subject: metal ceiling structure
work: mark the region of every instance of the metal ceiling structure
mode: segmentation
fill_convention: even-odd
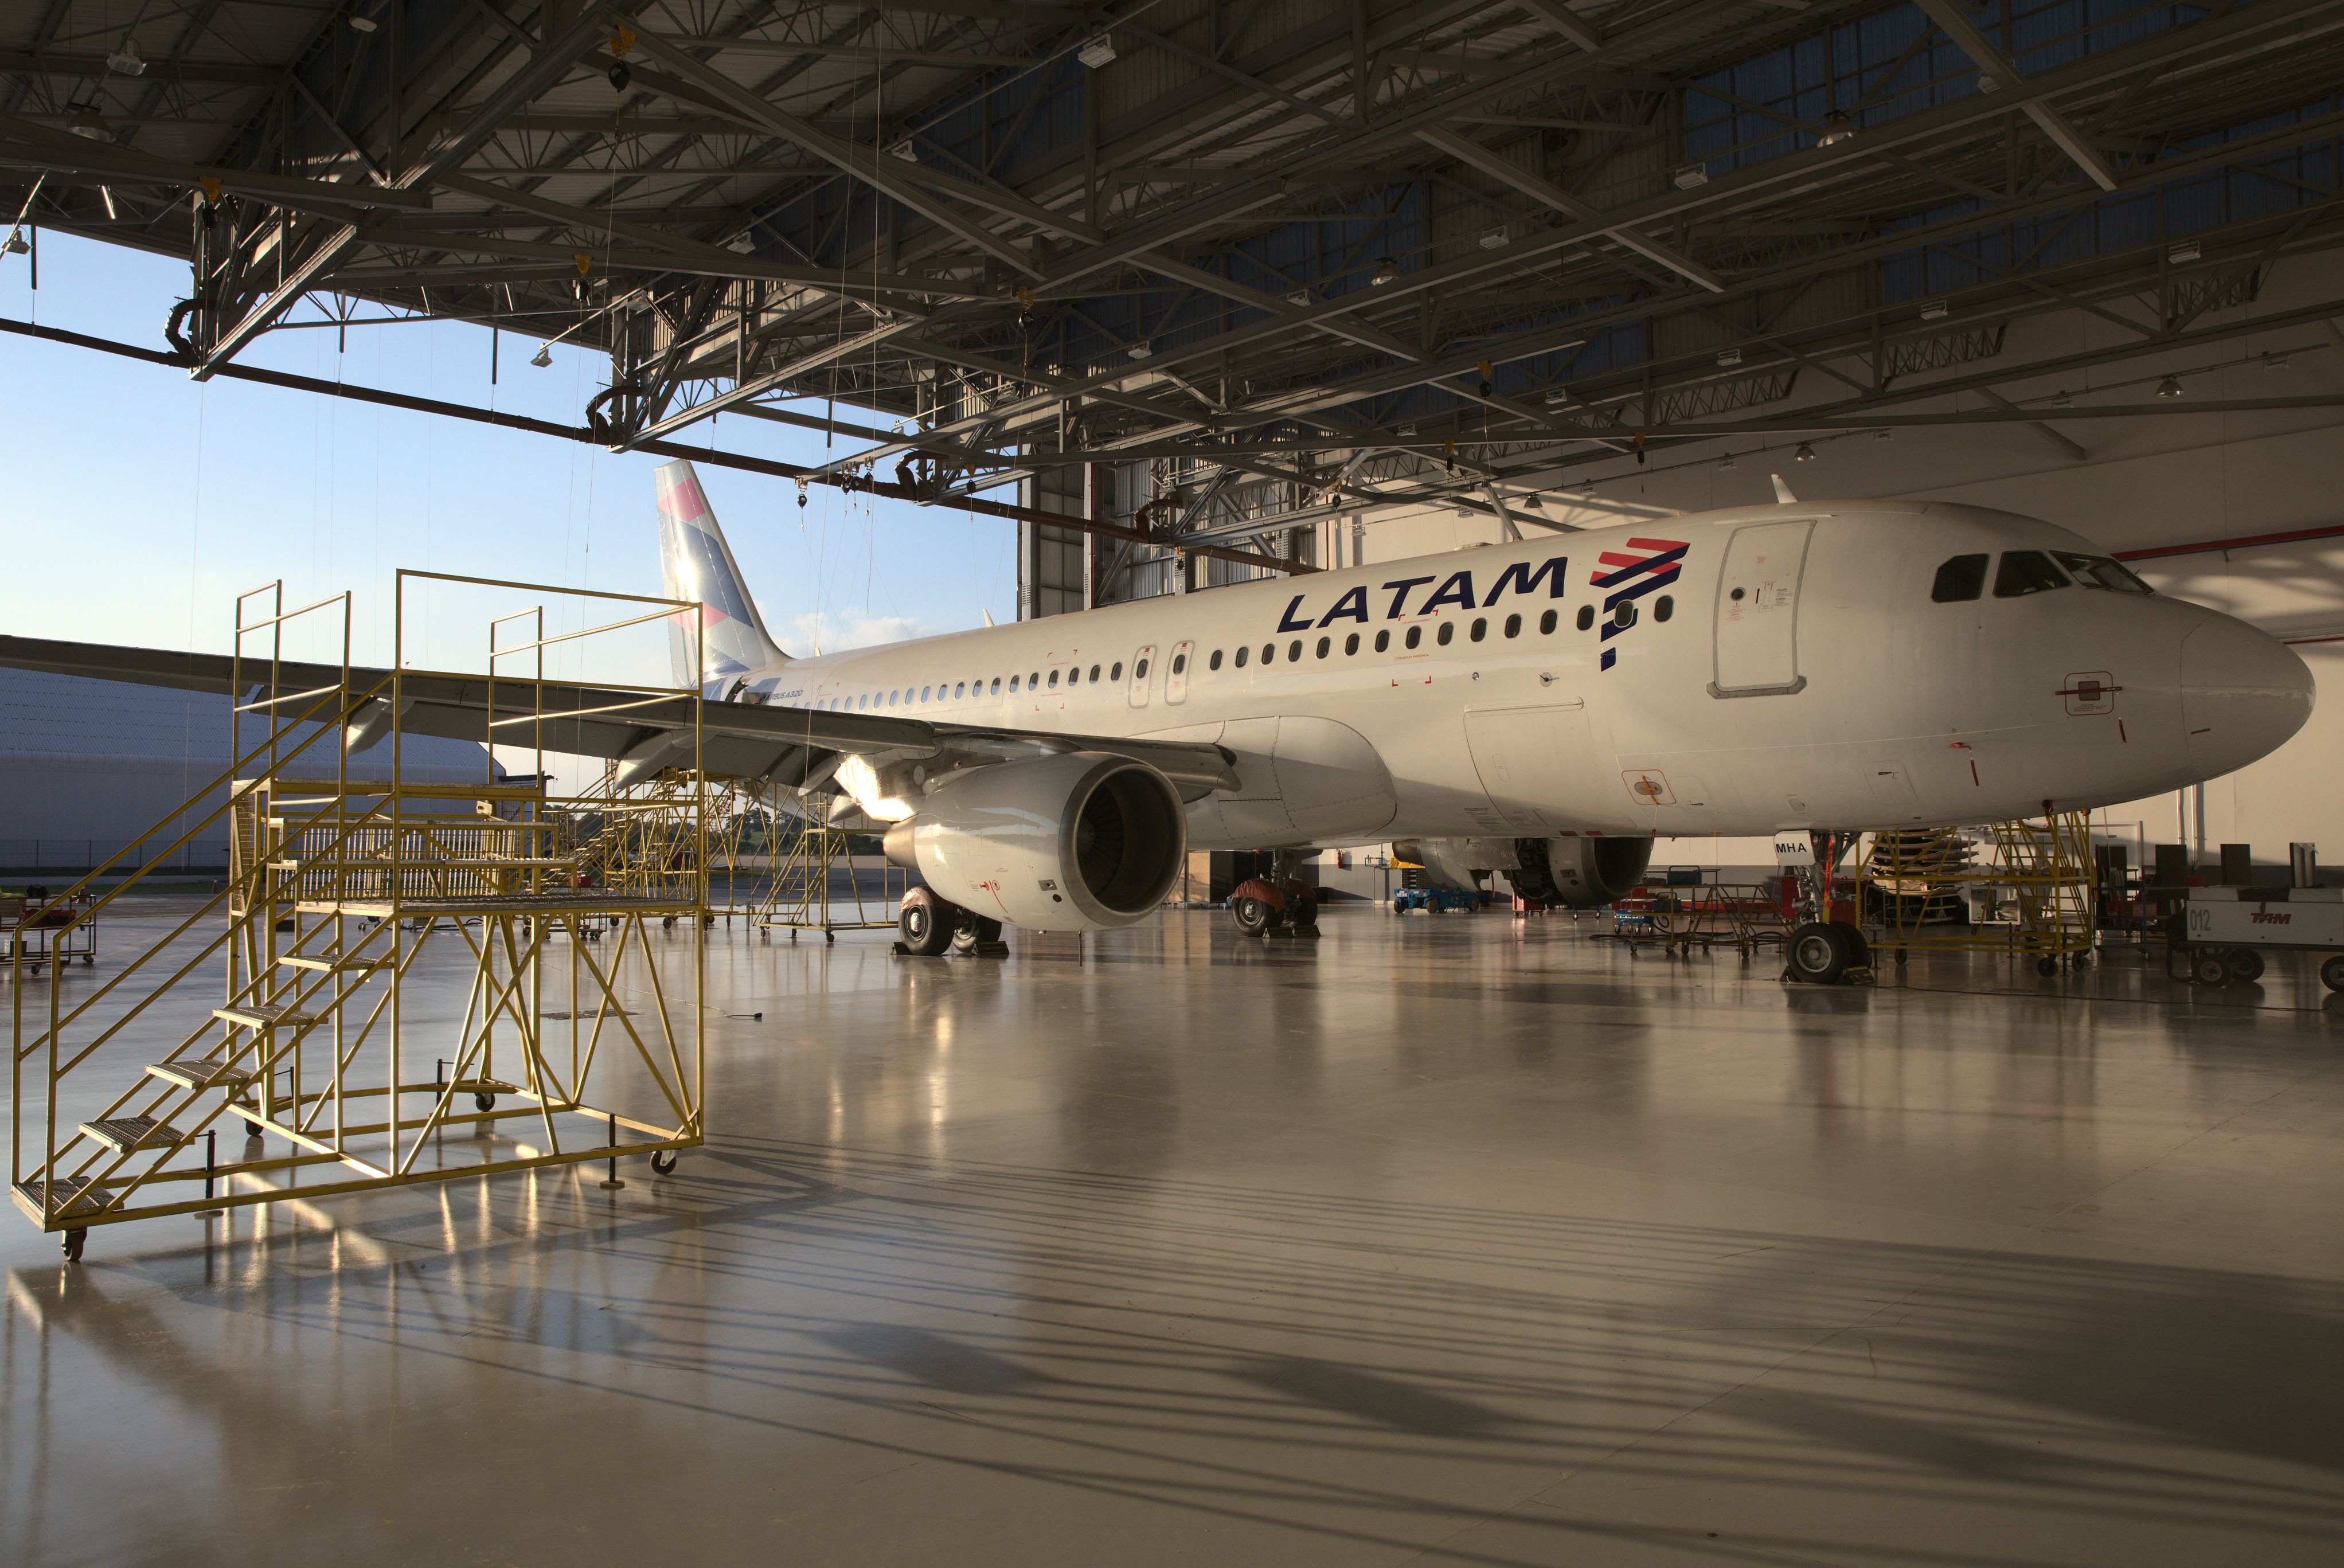
[[[333,320],[454,318],[608,350],[611,376],[572,429],[385,393],[355,394],[655,452],[720,411],[834,430],[874,447],[816,470],[692,447],[694,459],[1036,521],[974,492],[1073,464],[1148,462],[1158,500],[1047,521],[1286,571],[1244,541],[1318,517],[1440,499],[1494,511],[1600,461],[1726,434],[2019,420],[2073,452],[2063,420],[2162,412],[2150,400],[2082,409],[2005,398],[2001,385],[2228,339],[2227,317],[2292,255],[2344,243],[2344,0],[886,0],[857,5],[725,0],[44,0],[0,19],[0,196],[21,223],[163,251],[190,265],[190,294],[143,358],[299,385],[237,360],[266,332]],[[2055,310],[2105,317],[2122,341],[2065,361],[2004,359],[2012,322]],[[2253,324],[2326,331],[2344,300]]]

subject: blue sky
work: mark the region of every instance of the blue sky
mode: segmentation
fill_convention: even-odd
[[[389,662],[392,572],[406,567],[650,594],[660,592],[652,475],[660,460],[451,420],[218,379],[197,385],[175,369],[0,334],[0,382],[9,389],[0,445],[9,481],[0,517],[0,632],[225,652],[236,593],[281,576],[294,602],[354,590],[355,657]],[[1015,618],[1015,523],[812,488],[803,511],[789,482],[703,465],[699,473],[774,634],[793,653],[887,641]],[[246,363],[577,423],[607,375],[607,358],[557,347],[546,369],[528,365],[537,341],[505,335],[492,389],[490,332],[466,324],[353,328],[339,355],[333,328],[276,331],[245,352]],[[0,315],[157,349],[170,307],[188,291],[185,266],[132,250],[43,234],[37,293],[24,257],[0,258]],[[717,422],[727,450],[810,463],[850,452],[845,440],[825,455],[821,435],[736,418]],[[448,664],[481,642],[477,605],[438,616],[427,663]],[[705,421],[681,439],[706,445],[712,432]]]

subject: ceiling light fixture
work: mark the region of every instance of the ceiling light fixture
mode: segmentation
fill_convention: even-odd
[[[2199,242],[2194,239],[2176,243],[2167,249],[2167,259],[2170,264],[2179,265],[2193,263],[2200,259],[2202,253]]]
[[[1579,481],[1577,487],[1582,495],[1591,495],[1596,488],[1596,482],[1591,479],[1583,479]]]
[[[349,18],[348,25],[353,30],[364,35],[370,35],[378,29],[379,24],[370,18],[363,15],[354,15]]]
[[[2288,369],[2288,360],[2285,356],[2268,350],[2261,357],[2262,367],[2267,372],[2283,370]]]
[[[1875,431],[1874,439],[1876,442],[1892,442],[1894,439],[1894,432],[1893,429],[1884,428]]]
[[[1927,321],[1944,320],[1951,314],[1949,301],[1941,298],[1925,303],[1922,308],[1920,313],[1921,319]]]
[[[1389,256],[1379,259],[1371,275],[1370,281],[1373,286],[1380,287],[1388,285],[1397,280],[1400,274],[1400,269],[1396,260]]]
[[[2183,387],[2176,376],[2169,374],[2164,378],[2156,389],[2156,396],[2162,399],[2177,399],[2185,396]]]
[[[1719,351],[1716,359],[1717,365],[1721,368],[1729,368],[1737,367],[1743,363],[1743,351],[1738,348],[1730,348]]]
[[[109,141],[113,139],[112,127],[91,104],[78,103],[67,106],[73,111],[66,127],[73,135],[94,141]]]
[[[1817,455],[1809,442],[1801,442],[1793,455],[1795,461],[1803,463],[1815,460]]]
[[[1856,128],[1848,116],[1841,111],[1834,110],[1826,116],[1818,137],[1818,145],[1826,147],[1846,141],[1854,136]]]
[[[1671,178],[1675,187],[1681,189],[1693,189],[1708,183],[1710,177],[1705,163],[1695,163],[1678,168]]]
[[[1092,69],[1099,69],[1115,61],[1117,56],[1109,34],[1100,34],[1087,40],[1077,51],[1077,57],[1081,64]]]
[[[1736,466],[1735,455],[1729,451],[1721,455],[1715,466],[1720,471],[1730,471],[1734,470]]]
[[[20,230],[12,230],[5,244],[0,246],[0,254],[23,255],[30,252],[31,247]]]
[[[1152,356],[1152,348],[1147,343],[1135,343],[1128,348],[1127,354],[1133,360],[1145,360]]]
[[[530,365],[537,368],[545,368],[551,365],[550,345],[542,344],[530,360]]]
[[[1499,225],[1483,231],[1479,238],[1479,244],[1482,249],[1494,249],[1501,248],[1509,242],[1509,233],[1506,226]]]
[[[1543,501],[1541,496],[1534,492],[1521,498],[1522,503],[1529,511],[1543,511]]]
[[[146,66],[134,37],[126,35],[122,44],[106,57],[107,68],[118,74],[136,76],[142,75]]]

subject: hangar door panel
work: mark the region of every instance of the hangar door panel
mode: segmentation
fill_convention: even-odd
[[[1797,666],[1796,628],[1803,568],[1814,522],[1805,520],[1741,527],[1731,537],[1720,579],[1716,612],[1713,695],[1723,697],[1792,693],[1806,684]]]
[[[1598,756],[1585,707],[1573,701],[1571,704],[1470,712],[1465,720],[1469,750],[1485,792],[1507,828],[1526,834],[1633,827],[1624,815],[1616,778],[1608,758]]]

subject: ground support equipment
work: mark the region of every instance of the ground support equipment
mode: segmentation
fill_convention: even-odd
[[[2188,888],[2179,927],[2168,952],[2168,976],[2210,986],[2258,980],[2265,968],[2263,954],[2272,951],[2306,951],[2325,955],[2319,968],[2321,981],[2331,991],[2344,992],[2344,887],[2244,887],[2226,886]]]

